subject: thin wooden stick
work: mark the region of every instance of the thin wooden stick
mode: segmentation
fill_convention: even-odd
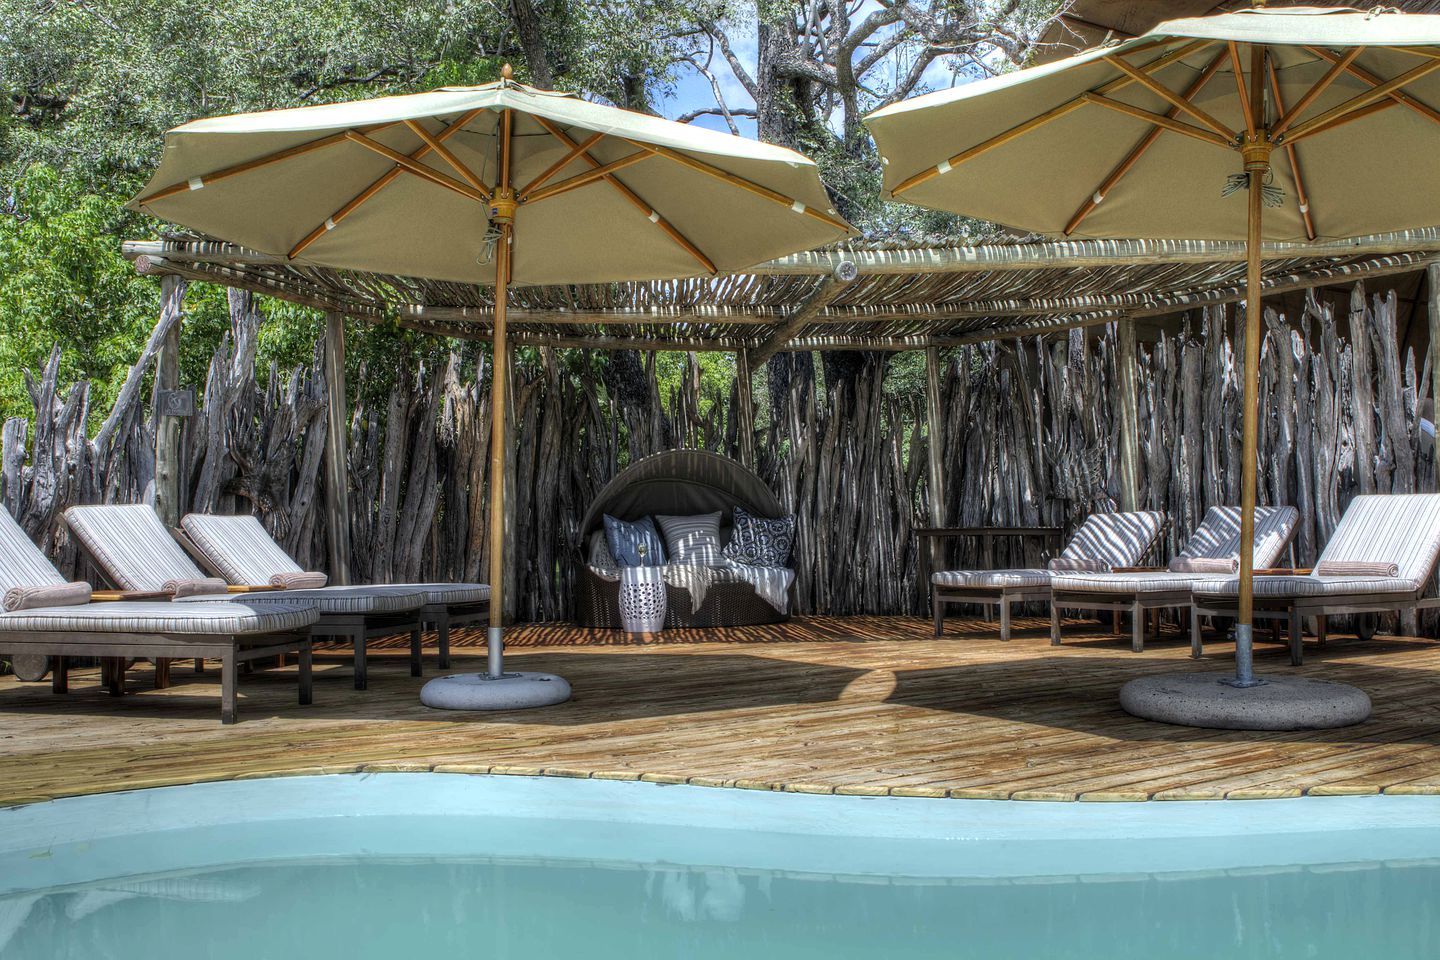
[[[1440,111],[1409,94],[1402,91],[1392,91],[1386,96],[1435,122],[1440,123]],[[1346,70],[1358,79],[1377,87],[1382,81],[1378,76],[1356,64],[1350,64]],[[1323,48],[1305,47],[1308,51],[1333,62],[1338,56]]]
[[[303,238],[288,254],[289,259],[296,258],[328,232],[340,224],[343,220],[405,172],[397,164],[340,208]],[[482,107],[467,113],[434,137],[439,143],[447,140],[482,112]],[[411,159],[419,161],[433,149],[428,143],[410,155]]]
[[[537,203],[549,198],[567,193],[602,179],[615,172],[655,156],[657,151],[650,149],[642,149],[637,152],[538,190],[530,195],[517,197],[521,202],[529,204]]]
[[[1297,151],[1294,145],[1287,143],[1284,147],[1295,183],[1299,208],[1303,219],[1308,239],[1313,241],[1317,235],[1309,204],[1308,194],[1298,160]],[[1268,72],[1276,107],[1284,116],[1285,108],[1277,71],[1272,60],[1268,65]]]
[[[1400,92],[1406,86],[1440,69],[1440,59],[1430,60],[1343,103],[1293,128],[1288,139],[1294,141],[1325,131],[1350,114],[1385,98],[1392,92]]]
[[[517,195],[522,197],[526,196],[545,183],[601,140],[604,136],[604,132],[596,132],[582,142],[573,145],[569,151],[561,158],[519,190]]]
[[[948,172],[954,167],[966,162],[1052,121],[1064,116],[1086,104],[1083,94],[963,151],[934,166],[920,172],[897,185],[891,192],[892,197],[897,197],[902,193],[937,176]],[[1192,42],[1137,69],[1146,74],[1152,74],[1200,49],[1211,45],[1211,41],[1200,40]],[[1089,93],[1105,95],[1125,87],[1134,81],[1131,76],[1125,75],[1107,82]],[[1133,54],[1140,50],[1126,51]]]
[[[1351,48],[1344,57],[1333,62],[1331,68],[1287,111],[1280,105],[1278,81],[1272,64],[1270,73],[1277,100],[1277,107],[1284,112],[1282,116],[1270,130],[1270,135],[1273,139],[1290,127],[1294,122],[1349,66],[1366,48],[1362,47]]]
[[[1178,133],[1227,149],[1235,149],[1235,144],[1212,132],[1171,118],[1161,114],[1157,114],[1129,104],[1094,94],[1085,94],[1086,101]]]
[[[1238,97],[1245,121],[1247,138],[1253,140],[1256,135],[1257,118],[1251,108],[1250,101],[1250,95],[1246,87],[1244,79],[1244,72],[1238,43],[1234,41],[1227,41],[1227,46],[1237,87]]]
[[[1063,234],[1070,235],[1110,192],[1115,186],[1134,166],[1157,140],[1163,131],[1158,127],[1152,127],[1128,154],[1086,199],[1067,224]],[[1222,49],[1207,65],[1197,79],[1185,92],[1184,96],[1188,99],[1197,95],[1215,75],[1226,58],[1226,51]],[[1178,113],[1178,108],[1172,108],[1169,114],[1172,118]]]
[[[420,138],[424,144],[437,154],[460,175],[462,179],[479,192],[487,201],[490,197],[490,189],[438,139],[417,122],[412,120],[406,120],[406,126]]]
[[[258,169],[274,163],[304,155],[313,151],[345,142],[354,131],[347,130],[339,133],[215,171],[200,177],[191,178],[184,182],[171,185],[142,198],[138,202],[141,206],[192,190],[197,190],[221,180]],[[377,132],[396,124],[392,122],[357,129],[367,133]]]
[[[469,185],[453,179],[386,146],[357,132],[347,130],[346,137],[353,142],[389,159],[408,172],[481,203],[489,203],[489,196],[478,191]]]
[[[1142,86],[1164,99],[1174,107],[1187,113],[1221,136],[1233,140],[1237,137],[1237,133],[1227,127],[1207,112],[1190,102],[1189,98],[1178,94],[1117,56],[1107,56],[1104,60],[1129,76]],[[1176,114],[1172,113],[1168,115],[1173,118]]]

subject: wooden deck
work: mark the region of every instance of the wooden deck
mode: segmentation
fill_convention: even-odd
[[[624,636],[540,625],[515,632],[511,665],[561,673],[573,682],[575,700],[547,710],[488,715],[440,713],[421,707],[402,650],[372,666],[369,692],[351,690],[349,665],[339,654],[319,658],[314,707],[296,706],[293,671],[276,669],[241,678],[241,724],[218,724],[218,678],[176,666],[172,688],[151,691],[142,667],[132,673],[134,695],[115,700],[101,692],[96,671],[76,671],[70,696],[52,696],[47,685],[0,678],[0,805],[87,793],[226,778],[368,769],[588,776],[801,791],[1046,800],[1210,799],[1380,792],[1440,793],[1440,645],[1428,640],[1335,638],[1324,648],[1308,645],[1306,666],[1291,669],[1280,646],[1261,646],[1258,669],[1352,682],[1376,701],[1373,720],[1347,730],[1297,733],[1215,732],[1133,720],[1118,708],[1115,694],[1126,679],[1155,671],[1227,668],[1230,648],[1218,642],[1201,665],[1188,659],[1186,642],[1173,632],[1138,656],[1119,637],[1071,623],[1065,648],[1051,648],[1039,621],[1018,621],[1016,640],[1002,645],[990,623],[952,621],[945,639],[932,639],[928,624],[914,619],[806,619],[780,627],[673,634],[652,646],[617,643]],[[456,670],[482,669],[483,650],[460,649]]]

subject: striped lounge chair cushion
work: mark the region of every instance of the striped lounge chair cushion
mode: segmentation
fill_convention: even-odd
[[[0,509],[0,593],[17,588],[63,585],[67,581],[29,537],[7,510]]]
[[[407,585],[383,585],[379,586],[343,586],[306,590],[263,591],[227,595],[226,601],[262,608],[299,603],[313,604],[322,615],[342,614],[361,615],[392,613],[414,610],[427,603],[425,594],[418,589]],[[174,598],[177,603],[215,601],[215,596],[198,595]]]
[[[1329,577],[1307,575],[1303,576],[1258,576],[1253,579],[1253,595],[1257,597],[1336,597],[1381,594],[1413,595],[1417,589],[1411,581],[1396,577],[1351,576]],[[1196,599],[1233,600],[1239,596],[1239,577],[1195,583],[1192,589]]]
[[[485,602],[490,599],[490,588],[487,584],[471,583],[440,583],[403,584],[398,586],[422,592],[427,604],[449,606]]]
[[[1057,573],[1052,576],[1051,584],[1054,593],[1100,593],[1133,596],[1182,591],[1197,582],[1215,578],[1216,574],[1157,571],[1145,573]]]
[[[1047,570],[1033,569],[1012,569],[987,571],[943,571],[932,574],[932,582],[937,586],[956,589],[1000,589],[1031,588],[1044,589],[1050,587],[1051,575]]]
[[[203,603],[140,602],[128,603],[94,603],[81,606],[31,609],[0,614],[0,634],[25,631],[133,633],[200,635],[239,635],[262,634],[301,629],[313,625],[319,617],[315,608],[308,604],[278,604],[259,606],[211,600]]]
[[[276,574],[296,574],[305,572],[275,541],[257,518],[251,515],[226,516],[190,514],[181,519],[181,527],[203,554],[231,584],[267,585]]]
[[[162,591],[167,581],[200,580],[206,576],[170,534],[151,505],[136,504],[79,506],[66,509],[64,516],[68,526],[102,570],[122,589],[141,591]]]
[[[1061,553],[1061,559],[1088,559],[1105,561],[1112,567],[1134,566],[1144,558],[1158,537],[1164,522],[1163,514],[1152,511],[1135,511],[1091,515],[1076,531]]]
[[[1240,533],[1241,509],[1233,506],[1218,506],[1210,508],[1184,547],[1177,555],[1176,560],[1238,560],[1240,553]],[[1290,506],[1260,507],[1255,508],[1254,565],[1258,568],[1273,566],[1280,558],[1294,533],[1299,517],[1298,510]]]

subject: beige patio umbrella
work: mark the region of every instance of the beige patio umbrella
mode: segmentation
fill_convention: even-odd
[[[1262,240],[1301,241],[1389,232],[1440,223],[1440,193],[1435,178],[1440,141],[1440,16],[1289,6],[1170,21],[1138,38],[1090,50],[1071,58],[895,104],[870,115],[867,121],[885,160],[885,191],[897,199],[1061,237],[1244,240],[1249,244],[1247,318],[1244,356],[1241,583],[1235,684],[1255,684],[1251,660],[1253,509],[1255,503]]]
[[[524,690],[525,675],[504,674],[502,655],[506,330],[507,287],[514,284],[594,283],[683,277],[741,270],[756,263],[841,239],[853,231],[833,210],[812,160],[787,149],[525,86],[512,80],[508,64],[499,83],[410,95],[199,120],[167,132],[162,163],[130,207],[243,246],[306,264],[495,286],[492,416],[489,679],[521,682],[487,685],[494,705],[515,706],[546,695]]]

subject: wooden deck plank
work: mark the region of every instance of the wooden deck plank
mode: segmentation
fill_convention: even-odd
[[[1227,670],[1230,646],[1216,641],[1197,665],[1183,636],[1170,631],[1140,654],[1096,623],[1068,622],[1064,647],[1048,645],[1048,621],[1017,620],[1015,639],[1003,644],[984,620],[948,621],[945,638],[932,638],[929,623],[911,618],[812,618],[747,630],[669,632],[656,643],[637,645],[622,634],[539,625],[510,632],[514,665],[562,673],[575,685],[575,700],[548,710],[488,715],[436,713],[418,705],[419,682],[407,676],[404,641],[381,642],[368,693],[352,691],[348,659],[340,652],[318,658],[315,706],[295,705],[293,667],[243,677],[240,725],[225,728],[216,721],[217,677],[176,666],[169,690],[148,690],[148,669],[133,672],[135,695],[116,700],[100,690],[95,672],[75,671],[69,697],[53,697],[46,685],[0,678],[0,802],[214,779],[316,771],[445,769],[653,779],[795,790],[1058,799],[1118,799],[1161,796],[1268,796],[1319,791],[1425,790],[1440,784],[1440,644],[1422,640],[1334,638],[1326,647],[1308,645],[1306,666],[1290,668],[1283,648],[1262,643],[1256,654],[1259,671],[1349,681],[1370,692],[1376,708],[1371,722],[1342,731],[1249,733],[1172,727],[1134,719],[1119,710],[1115,693],[1130,678],[1164,670]],[[484,650],[459,646],[456,670],[481,668]]]

